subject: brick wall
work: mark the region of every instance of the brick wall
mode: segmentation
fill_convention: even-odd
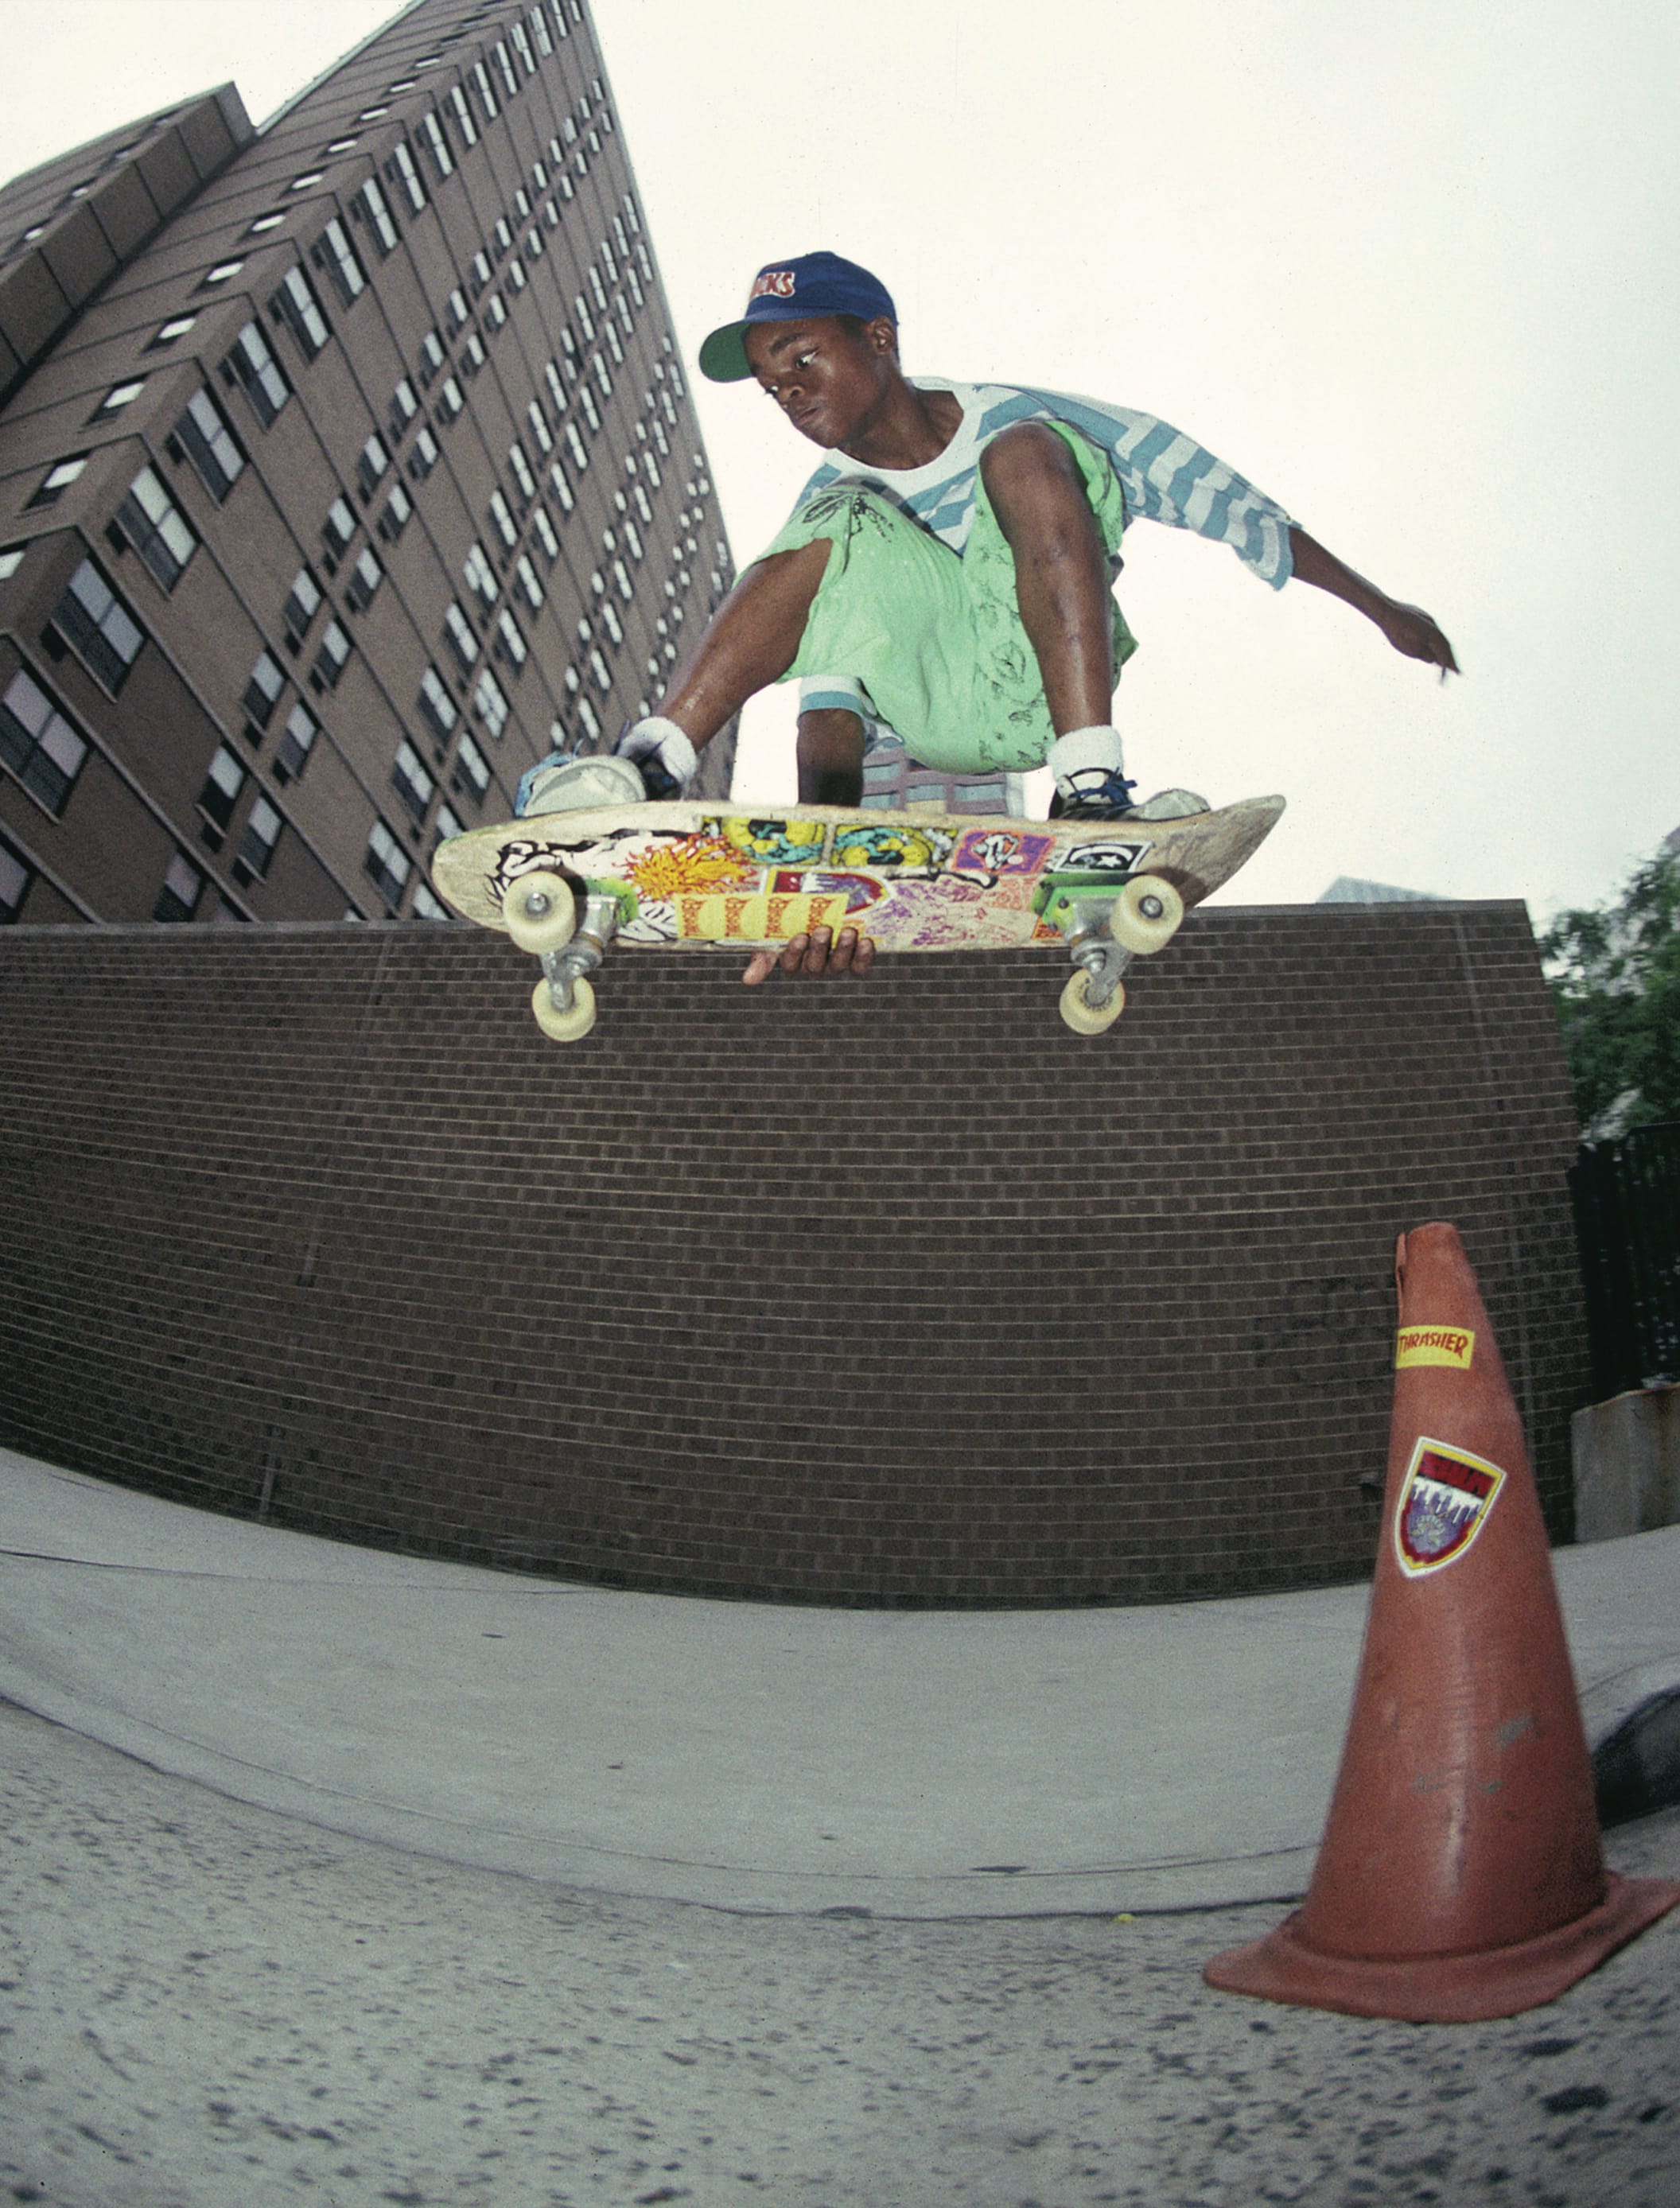
[[[1203,911],[1156,965],[1139,963],[1120,1026],[1095,1041],[1071,1037],[1055,1017],[1061,962],[1032,952],[883,960],[868,983],[741,989],[735,958],[624,952],[608,964],[595,1035],[570,1048],[543,1041],[527,1011],[535,966],[485,933],[434,925],[5,930],[0,936],[0,1021],[9,1047],[0,1137],[0,1432],[16,1448],[182,1500],[363,1543],[641,1587],[865,1605],[1132,1602],[1353,1579],[1369,1569],[1386,1443],[1395,1232],[1436,1215],[1461,1227],[1527,1418],[1553,1535],[1569,1534],[1567,1414],[1587,1395],[1584,1327],[1564,1178],[1575,1137],[1559,1047],[1520,904]]]

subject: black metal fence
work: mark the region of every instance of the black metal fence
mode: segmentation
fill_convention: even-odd
[[[1582,1147],[1570,1179],[1588,1314],[1595,1401],[1659,1380],[1680,1381],[1680,1123],[1665,1123]]]

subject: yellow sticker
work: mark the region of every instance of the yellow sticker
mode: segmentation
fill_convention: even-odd
[[[1427,1366],[1469,1371],[1473,1361],[1475,1336],[1473,1329],[1441,1325],[1424,1325],[1399,1329],[1396,1338],[1395,1370]]]

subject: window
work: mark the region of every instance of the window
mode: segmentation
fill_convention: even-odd
[[[533,517],[534,537],[543,554],[551,566],[558,557],[560,550],[559,539],[546,508],[540,505],[536,508]]]
[[[375,432],[366,440],[358,459],[357,472],[364,500],[370,495],[391,465],[389,453],[382,439]]]
[[[622,559],[615,559],[613,563],[613,574],[617,584],[621,598],[627,603],[633,596],[633,586]]]
[[[497,576],[481,543],[475,542],[464,561],[463,573],[468,586],[487,607],[494,605],[500,589]]]
[[[271,212],[257,218],[251,222],[245,235],[249,237],[260,237],[284,225],[288,218],[285,212]]]
[[[544,602],[544,594],[542,585],[529,557],[522,555],[516,564],[516,577],[519,586],[533,612],[540,610]]]
[[[588,464],[587,451],[574,423],[567,421],[563,433],[567,449],[579,471],[586,470]]]
[[[434,331],[428,333],[422,341],[418,369],[420,381],[423,388],[429,388],[435,377],[447,365],[447,357],[438,333]]]
[[[145,378],[118,384],[108,393],[92,418],[98,419],[113,415],[130,405],[145,388]]]
[[[509,265],[507,279],[510,290],[516,293],[523,291],[526,286],[528,279],[522,261],[516,260]]]
[[[355,205],[374,237],[381,257],[387,257],[399,243],[399,232],[381,188],[375,180],[369,178],[357,195]]]
[[[364,549],[356,562],[345,590],[345,598],[355,610],[365,611],[383,580],[383,569],[371,549]]]
[[[144,564],[165,591],[171,591],[197,548],[197,538],[154,471],[147,466],[139,472],[117,512],[117,523]]]
[[[55,818],[60,815],[89,749],[54,703],[26,671],[19,669],[0,696],[0,759],[30,794]]]
[[[592,647],[589,653],[589,663],[598,686],[604,693],[611,688],[611,675],[604,658],[597,647]]]
[[[69,457],[57,464],[49,471],[27,503],[30,509],[37,508],[56,502],[66,489],[78,479],[87,466],[89,454],[82,453]]]
[[[444,628],[448,640],[458,661],[464,670],[470,669],[478,657],[479,648],[477,637],[458,602],[452,601],[444,614]]]
[[[272,769],[274,777],[282,783],[301,776],[320,726],[308,708],[300,701],[295,703],[283,729]]]
[[[507,309],[500,294],[492,294],[486,304],[485,320],[492,334],[500,330],[507,321]]]
[[[303,174],[293,179],[288,189],[294,192],[301,192],[312,189],[321,182],[324,171],[313,171]]]
[[[600,414],[592,392],[587,381],[579,386],[579,397],[583,410],[592,431],[598,432],[602,425]],[[603,371],[603,364],[597,357],[595,364],[598,376]]]
[[[478,131],[463,87],[456,85],[449,93],[449,105],[465,145],[470,147],[477,143]]]
[[[453,375],[447,377],[440,387],[438,406],[439,416],[444,423],[453,422],[465,407],[464,396]]]
[[[263,427],[271,425],[291,394],[289,385],[255,322],[247,323],[223,364],[224,377],[230,382],[237,379],[242,385]]]
[[[504,609],[498,616],[496,623],[497,639],[495,648],[497,655],[517,674],[522,669],[528,655],[528,645],[516,620],[508,609]]]
[[[615,645],[621,643],[623,639],[623,632],[615,609],[609,603],[603,603],[601,610],[602,619]]]
[[[526,33],[522,23],[515,20],[509,28],[509,36],[513,47],[528,74],[535,74],[537,64]]]
[[[15,923],[18,919],[29,891],[36,877],[33,870],[14,847],[3,838],[0,838],[0,925]]]
[[[391,780],[406,809],[418,820],[423,820],[436,789],[435,782],[411,743],[405,741],[398,747]]]
[[[164,922],[190,922],[197,908],[206,882],[201,869],[177,850],[169,863],[153,913],[153,921]]]
[[[574,314],[579,327],[583,333],[585,342],[592,342],[595,335],[595,326],[584,297],[580,294],[574,297],[573,305]],[[564,349],[565,340],[562,337],[562,345]]]
[[[552,55],[554,49],[546,17],[539,5],[532,9],[531,19],[531,30],[539,54],[545,58]]]
[[[323,526],[322,533],[327,549],[325,562],[329,573],[333,572],[353,539],[357,524],[355,514],[346,500],[342,495],[335,500],[328,510]]]
[[[296,267],[288,271],[270,302],[270,311],[276,321],[285,321],[307,358],[313,358],[326,346],[331,333],[313,289],[302,267]]]
[[[211,762],[207,780],[198,797],[198,807],[219,830],[226,830],[248,776],[245,769],[235,754],[225,746],[219,746]]]
[[[322,601],[321,590],[311,570],[306,566],[299,570],[292,583],[283,609],[283,618],[287,633],[287,640],[295,653]]]
[[[435,439],[429,428],[422,427],[417,434],[416,441],[408,462],[408,469],[412,478],[417,482],[423,480],[435,465],[440,456],[440,450]]]
[[[157,348],[173,344],[194,327],[197,318],[195,314],[171,319],[162,326],[150,342],[151,348]]]
[[[415,212],[422,211],[427,204],[427,196],[414,156],[406,143],[399,141],[386,165],[386,175]]]
[[[284,671],[270,652],[263,651],[255,664],[243,694],[243,707],[255,731],[267,730],[284,686]]]
[[[352,649],[351,639],[340,624],[335,620],[329,620],[323,631],[310,679],[316,688],[335,687],[347,665]]]
[[[435,113],[429,112],[420,119],[418,127],[421,143],[430,160],[438,180],[447,179],[453,171],[454,164],[442,126]]]
[[[354,135],[339,138],[330,141],[324,150],[328,155],[340,155],[354,149],[360,141],[358,135]]]
[[[235,260],[218,264],[208,270],[201,280],[201,288],[208,288],[219,285],[230,280],[242,270],[244,265],[243,259]]]
[[[279,842],[283,825],[281,815],[267,797],[259,794],[253,801],[247,824],[237,848],[233,870],[236,879],[243,884],[265,874]]]
[[[440,841],[456,837],[465,832],[465,825],[447,801],[440,805],[434,821],[435,841]]]
[[[575,502],[571,487],[561,464],[557,461],[550,466],[549,482],[563,513],[569,514],[573,511]]]
[[[441,902],[428,887],[423,875],[416,883],[411,903],[411,918],[437,921],[447,921],[452,916]]]
[[[211,497],[219,504],[224,501],[246,464],[243,453],[208,388],[201,387],[175,424],[173,439],[191,461]]]
[[[406,377],[399,381],[393,393],[389,417],[393,439],[399,441],[418,411],[418,401],[411,384]]]
[[[376,817],[371,828],[368,849],[364,857],[364,868],[388,906],[395,908],[411,871],[411,861],[384,821]]]
[[[481,803],[489,787],[491,777],[489,763],[470,734],[462,732],[458,750],[455,772],[452,777],[453,786],[476,803]]]
[[[474,64],[471,72],[471,79],[479,94],[482,107],[488,120],[494,120],[499,113],[499,107],[488,72],[482,62]]]
[[[575,710],[576,719],[591,742],[599,745],[603,734],[602,724],[591,702],[585,698],[579,698],[577,701]]]
[[[458,711],[453,697],[435,668],[429,666],[423,675],[417,702],[418,711],[439,738],[447,738],[456,723]]]
[[[470,307],[465,293],[459,286],[450,292],[447,302],[447,314],[452,335],[458,333],[466,323],[470,316]]]
[[[487,669],[480,674],[473,693],[473,702],[491,737],[500,739],[509,713],[508,701],[495,675]]]
[[[537,485],[528,459],[522,445],[516,440],[509,448],[509,465],[522,497],[528,503],[537,496]]]
[[[403,486],[399,483],[394,485],[386,506],[376,524],[380,535],[390,543],[397,541],[412,514],[412,503]]]
[[[311,258],[316,267],[327,275],[345,307],[348,308],[366,287],[366,276],[353,245],[342,224],[336,218],[329,222],[311,251]]]
[[[488,255],[481,249],[475,255],[470,267],[468,288],[473,297],[477,297],[489,285],[493,277],[493,270]]]
[[[0,583],[9,579],[21,565],[27,548],[23,546],[15,546],[0,549]]]
[[[510,508],[501,493],[498,490],[492,492],[489,503],[489,514],[505,545],[511,549],[518,542],[519,531]]]
[[[52,616],[52,623],[102,685],[113,695],[118,693],[141,648],[145,635],[93,561],[84,561],[73,576]]]

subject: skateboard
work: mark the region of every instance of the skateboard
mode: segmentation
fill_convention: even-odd
[[[468,921],[503,930],[543,966],[532,1002],[538,1024],[554,1041],[577,1041],[595,1024],[591,981],[609,946],[744,951],[778,946],[820,927],[854,927],[882,953],[982,950],[1043,945],[1068,951],[1076,969],[1061,996],[1061,1017],[1077,1034],[1096,1035],[1113,1024],[1125,1005],[1122,976],[1131,958],[1164,949],[1187,910],[1231,877],[1253,854],[1285,809],[1281,796],[1264,796],[1170,820],[1037,822],[1002,817],[796,805],[755,811],[729,801],[669,801],[534,815],[446,839],[435,853],[430,873],[439,893]]]

